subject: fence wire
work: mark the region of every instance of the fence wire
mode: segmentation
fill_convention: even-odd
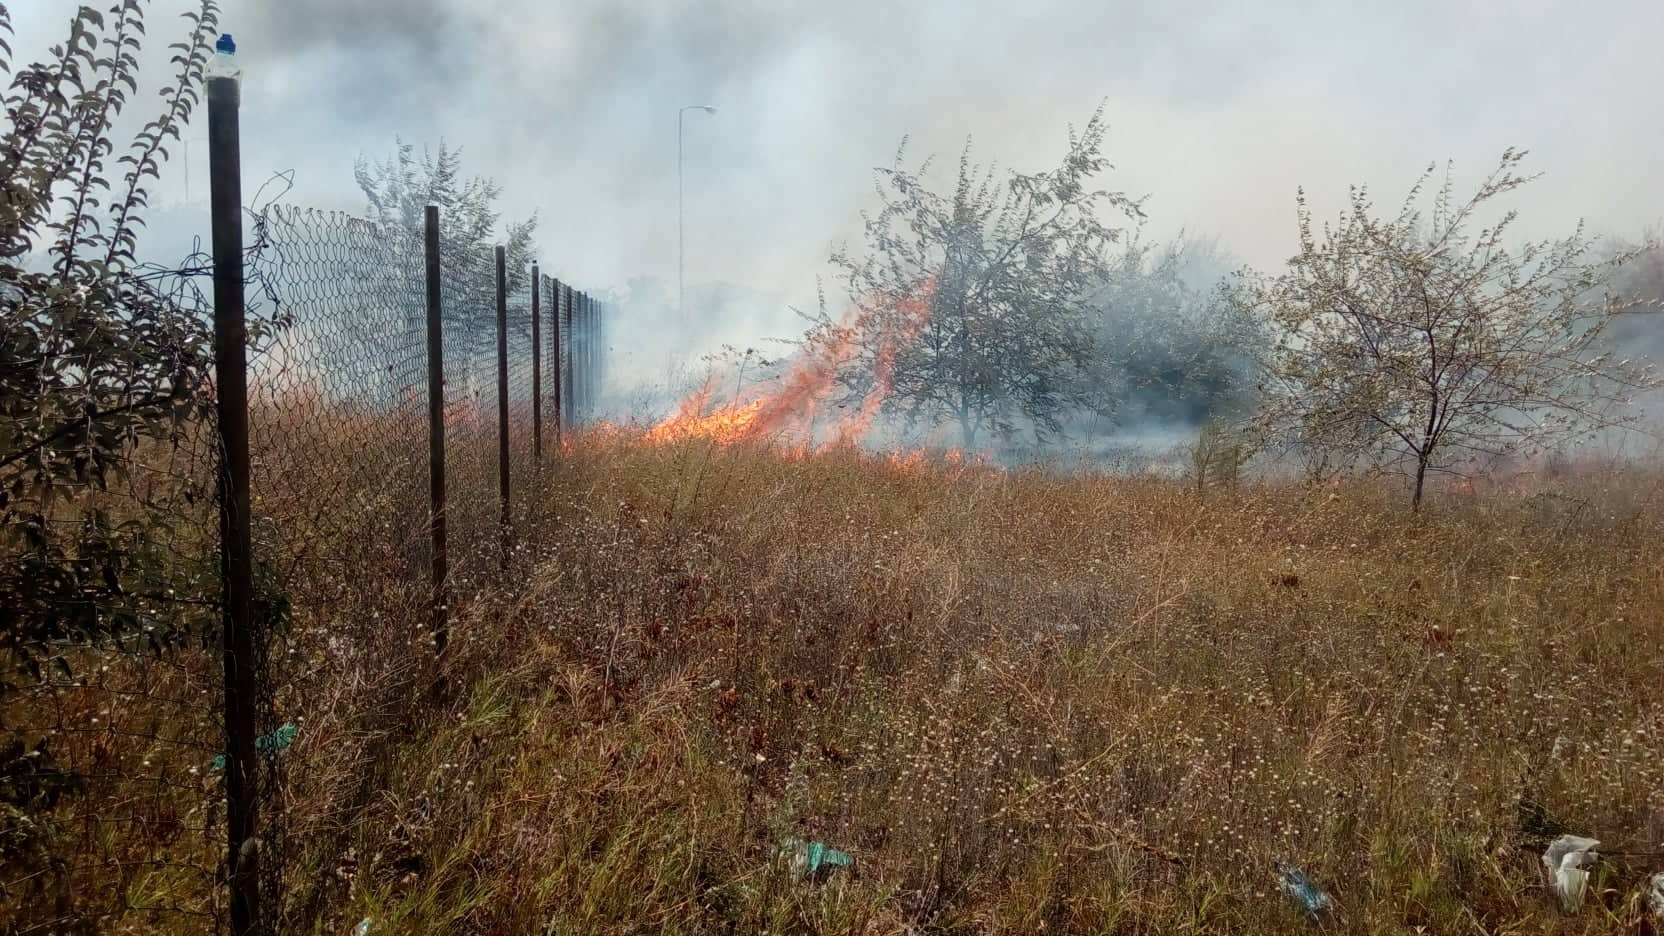
[[[269,743],[261,765],[273,775],[261,791],[263,903],[272,912],[288,903],[323,899],[311,882],[283,880],[283,870],[299,861],[314,861],[333,844],[328,834],[332,819],[360,808],[345,786],[368,768],[389,728],[381,714],[396,707],[418,667],[427,595],[423,582],[428,561],[425,328],[420,240],[346,215],[275,206],[257,219],[264,245],[248,270],[261,294],[248,310],[252,344],[249,368],[250,482],[257,579],[287,611],[256,620],[267,661],[258,678],[262,716],[256,729]],[[331,699],[327,689],[342,680],[362,679],[366,695],[359,700]],[[329,771],[314,771],[320,738],[330,743]],[[308,801],[306,813],[290,814],[281,803]],[[297,762],[309,769],[282,769]]]
[[[271,298],[258,320],[268,341],[251,372],[254,506],[257,554],[276,558],[275,576],[295,602],[268,680],[275,723],[305,722],[284,778],[283,803],[306,803],[305,813],[273,817],[285,850],[280,866],[313,868],[339,865],[351,851],[352,818],[375,806],[373,777],[388,745],[398,737],[433,668],[428,393],[425,234],[335,214],[285,208],[267,212],[257,279]],[[503,570],[543,537],[540,482],[559,453],[553,431],[556,361],[552,280],[539,280],[539,349],[532,347],[532,269],[505,268],[506,368],[500,372],[495,251],[448,229],[442,214],[439,243],[448,596],[456,607],[503,583]],[[345,880],[311,877],[285,884],[287,922],[302,922],[345,893]],[[509,505],[504,526],[499,378],[506,384]],[[355,687],[354,697],[333,697],[343,685]],[[587,390],[593,379],[579,375],[573,385]]]
[[[350,895],[356,821],[376,806],[377,772],[435,673],[425,232],[304,208],[270,207],[249,216],[254,237],[245,257],[255,648],[256,704],[262,924],[269,933],[309,928],[326,908]],[[74,414],[0,412],[0,436],[16,443],[0,454],[0,515],[6,536],[0,571],[15,643],[19,608],[32,600],[44,616],[87,620],[90,639],[48,641],[38,680],[8,680],[0,697],[0,760],[30,788],[0,800],[0,933],[222,931],[227,919],[221,580],[216,474],[222,458],[211,382],[181,400],[171,430],[121,447],[124,471],[41,486],[30,473]],[[506,269],[506,430],[499,419],[498,289],[494,251],[443,227],[440,287],[448,590],[453,605],[502,584],[504,567],[549,541],[542,486],[597,393],[596,303],[534,269]],[[180,348],[164,353],[209,353],[212,306],[203,293],[212,259],[198,255],[180,269],[133,278],[131,287],[177,311]],[[82,392],[115,407],[129,404],[121,380],[96,368],[67,367],[51,378],[40,368],[33,399]],[[61,309],[44,307],[7,333],[7,355],[48,334]],[[88,579],[54,593],[39,573],[52,558]],[[98,548],[130,557],[103,586]],[[509,498],[506,529],[499,452],[506,431]],[[38,458],[27,454],[31,433],[45,434]]]

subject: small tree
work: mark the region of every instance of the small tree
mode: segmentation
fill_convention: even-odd
[[[1600,428],[1627,424],[1638,416],[1628,405],[1633,393],[1657,385],[1650,368],[1603,350],[1602,334],[1626,304],[1604,292],[1608,278],[1630,255],[1595,260],[1581,226],[1567,238],[1507,246],[1516,213],[1508,211],[1493,225],[1474,231],[1477,214],[1530,180],[1517,171],[1525,154],[1509,149],[1494,172],[1465,201],[1455,198],[1448,171],[1427,215],[1419,208],[1432,168],[1421,177],[1394,218],[1378,219],[1364,189],[1353,188],[1349,207],[1335,224],[1317,232],[1302,190],[1298,199],[1300,247],[1287,272],[1269,281],[1248,283],[1238,296],[1267,310],[1280,333],[1271,364],[1262,424],[1268,433],[1377,465],[1403,464],[1413,476],[1412,508],[1420,508],[1428,473],[1454,470],[1461,461],[1561,443]]]
[[[1244,458],[1243,447],[1239,438],[1217,419],[1210,419],[1201,425],[1196,442],[1186,448],[1190,458],[1192,474],[1198,496],[1203,496],[1210,485],[1235,488]]]
[[[864,216],[868,255],[861,259],[841,250],[831,257],[852,296],[869,307],[847,383],[855,396],[867,396],[875,372],[892,385],[886,406],[912,423],[955,423],[965,447],[973,447],[985,429],[1009,435],[1025,419],[1039,438],[1058,429],[1060,416],[1071,409],[1107,407],[1081,378],[1094,353],[1091,293],[1108,278],[1109,248],[1121,239],[1123,230],[1105,225],[1098,213],[1106,207],[1140,218],[1139,204],[1125,195],[1091,188],[1092,180],[1109,166],[1100,150],[1106,126],[1100,109],[1079,133],[1070,132],[1067,152],[1056,170],[1004,177],[972,165],[966,146],[951,193],[937,192],[927,185],[928,159],[916,172],[904,168],[905,140],[893,168],[877,172],[881,211]]]
[[[105,14],[83,6],[71,17],[68,40],[52,49],[48,60],[19,68],[4,99],[8,124],[0,151],[0,659],[0,696],[59,673],[69,675],[89,646],[163,647],[189,633],[181,601],[209,596],[212,574],[194,579],[202,560],[170,552],[171,524],[200,513],[197,477],[170,478],[173,484],[147,484],[137,510],[115,510],[109,492],[141,472],[140,452],[190,451],[192,434],[210,414],[205,406],[210,344],[204,321],[136,269],[138,236],[149,187],[196,104],[215,29],[215,5],[203,0],[173,60],[177,70],[162,90],[159,114],[139,131],[117,160],[112,128],[136,88],[144,6],[136,0],[120,0]],[[53,767],[46,741],[10,732],[0,743],[0,860],[29,837],[23,811],[48,806],[75,779]],[[10,47],[0,41],[0,68],[11,72]],[[0,33],[11,33],[6,9],[0,4]]]
[[[535,250],[536,215],[507,225],[498,241],[500,215],[495,205],[501,193],[499,183],[484,177],[463,178],[460,151],[441,143],[436,153],[424,151],[418,159],[413,145],[400,140],[393,155],[377,163],[361,157],[355,168],[355,179],[367,199],[369,217],[389,231],[405,235],[397,240],[399,260],[389,272],[406,294],[420,297],[423,283],[425,209],[429,204],[441,207],[440,263],[448,281],[461,285],[455,296],[477,300],[472,303],[451,301],[443,305],[447,323],[457,334],[447,342],[463,343],[454,350],[469,356],[486,353],[495,346],[495,245],[505,246],[510,326],[523,336],[530,334],[529,305],[517,301],[527,287]],[[425,329],[421,301],[404,303],[411,314],[407,326],[415,334]],[[413,372],[410,382],[421,376]]]
[[[493,248],[499,243],[507,248],[509,290],[518,290],[529,284],[529,266],[533,259],[537,215],[505,225],[502,239],[496,239],[501,215],[495,207],[502,190],[496,181],[482,176],[463,178],[461,164],[462,152],[441,142],[436,153],[424,151],[418,160],[413,145],[399,140],[394,155],[377,163],[361,157],[355,168],[355,179],[368,202],[370,218],[395,229],[419,233],[424,229],[426,205],[438,205],[442,210],[441,263],[461,275],[489,280],[489,289],[495,291]]]
[[[1132,241],[1112,269],[1108,283],[1094,293],[1096,349],[1086,375],[1098,397],[1117,402],[1117,423],[1199,427],[1213,418],[1246,419],[1252,412],[1260,367],[1270,341],[1262,320],[1239,305],[1226,301],[1219,287],[1231,271],[1231,260],[1210,240],[1187,241],[1182,238],[1166,244]]]

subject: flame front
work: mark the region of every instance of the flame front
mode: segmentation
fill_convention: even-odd
[[[717,388],[713,379],[679,403],[676,412],[644,433],[647,441],[660,443],[688,439],[707,439],[722,444],[767,441],[803,455],[825,446],[861,443],[892,390],[897,357],[928,325],[935,280],[930,276],[910,295],[882,297],[857,307],[841,322],[811,337],[802,352],[791,362],[782,380],[770,391],[757,386],[751,394],[707,411]],[[863,346],[872,347],[872,384],[852,413],[842,415],[849,407],[830,405],[839,377]],[[831,420],[818,420],[822,413],[831,413]]]
[[[714,390],[714,380],[707,380],[701,389],[680,402],[676,413],[649,429],[644,435],[645,441],[663,443],[689,438],[708,438],[727,444],[743,441],[753,436],[764,401],[759,399],[748,403],[726,406],[708,414],[703,412]]]

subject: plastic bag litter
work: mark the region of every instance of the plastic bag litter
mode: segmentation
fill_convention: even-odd
[[[256,750],[260,754],[272,755],[289,747],[298,736],[299,726],[291,721],[269,733],[258,737],[255,742]],[[227,756],[222,752],[213,759],[212,766],[214,770],[224,770]]]
[[[823,842],[802,840],[795,837],[789,837],[781,842],[779,854],[788,861],[792,871],[798,877],[812,877],[822,873],[829,873],[834,869],[853,866],[853,858],[849,853],[833,848]]]
[[[1315,918],[1325,915],[1333,908],[1333,900],[1303,869],[1291,864],[1279,862],[1275,865],[1279,873],[1281,890],[1285,894],[1297,902],[1308,916]]]
[[[1599,862],[1599,854],[1595,850],[1600,844],[1599,840],[1567,834],[1554,840],[1542,856],[1542,861],[1550,880],[1550,886],[1558,897],[1562,911],[1575,914],[1581,907],[1585,898],[1589,874],[1584,868]]]
[[[1664,872],[1658,872],[1650,876],[1646,893],[1646,904],[1651,915],[1661,930],[1664,930]]]
[[[372,921],[370,917],[366,917],[359,921],[353,929],[353,936],[367,936],[371,929],[371,925]]]

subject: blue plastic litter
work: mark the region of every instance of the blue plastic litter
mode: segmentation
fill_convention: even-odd
[[[1323,916],[1333,909],[1333,900],[1303,869],[1291,864],[1277,862],[1282,892],[1298,903],[1307,915],[1314,918]]]
[[[257,738],[255,744],[258,753],[271,755],[290,746],[298,735],[298,725],[293,722],[288,722],[272,732]],[[226,762],[226,755],[222,753],[213,758],[212,765],[215,770],[224,770]]]
[[[817,841],[806,841],[791,836],[782,842],[781,853],[789,854],[793,870],[800,876],[814,876],[821,873],[852,866],[853,858],[849,853],[833,848],[825,843]]]

